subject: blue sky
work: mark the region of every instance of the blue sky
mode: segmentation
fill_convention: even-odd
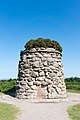
[[[79,55],[80,49],[80,0],[33,0],[0,0],[0,79],[9,78],[17,78],[19,56],[19,54],[22,49],[24,49],[24,44],[29,40],[33,38],[33,39],[41,37],[46,38],[48,38],[56,40],[60,43],[63,48],[63,56],[62,58],[64,67],[65,77],[69,77],[74,76],[80,77],[80,53]]]

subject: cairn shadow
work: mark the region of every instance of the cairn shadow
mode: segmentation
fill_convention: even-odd
[[[12,97],[16,97],[16,90],[15,85],[13,88],[3,93],[7,95],[8,95]]]

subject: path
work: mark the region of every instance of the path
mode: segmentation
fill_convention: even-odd
[[[68,98],[64,101],[58,102],[60,101],[54,102],[56,101],[50,102],[46,101],[46,102],[45,104],[43,100],[43,102],[38,102],[40,103],[36,102],[36,103],[25,101],[27,100],[21,100],[11,97],[7,95],[1,94],[0,97],[0,102],[4,102],[15,105],[18,107],[20,107],[21,111],[22,110],[20,115],[19,115],[17,119],[20,120],[69,120],[68,115],[66,111],[67,107],[71,105],[73,105],[79,103],[80,103],[80,94],[72,93],[68,93]]]

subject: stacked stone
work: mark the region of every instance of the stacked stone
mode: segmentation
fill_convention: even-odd
[[[61,52],[57,51],[53,48],[32,48],[31,50],[27,50],[21,51],[20,58],[21,56],[19,63],[19,68],[17,84],[16,89],[16,93],[18,98],[23,99],[23,98],[28,99],[48,99],[61,98],[65,98],[66,96],[66,89],[64,81],[64,74],[63,70],[62,59],[61,61],[62,56]]]

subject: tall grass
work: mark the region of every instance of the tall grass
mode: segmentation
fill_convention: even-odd
[[[17,113],[18,114],[20,110],[14,106],[9,104],[4,103],[0,103],[0,120],[15,120],[16,118]]]
[[[76,105],[68,107],[68,110],[67,111],[69,115],[70,119],[71,120],[80,120],[80,104]]]

